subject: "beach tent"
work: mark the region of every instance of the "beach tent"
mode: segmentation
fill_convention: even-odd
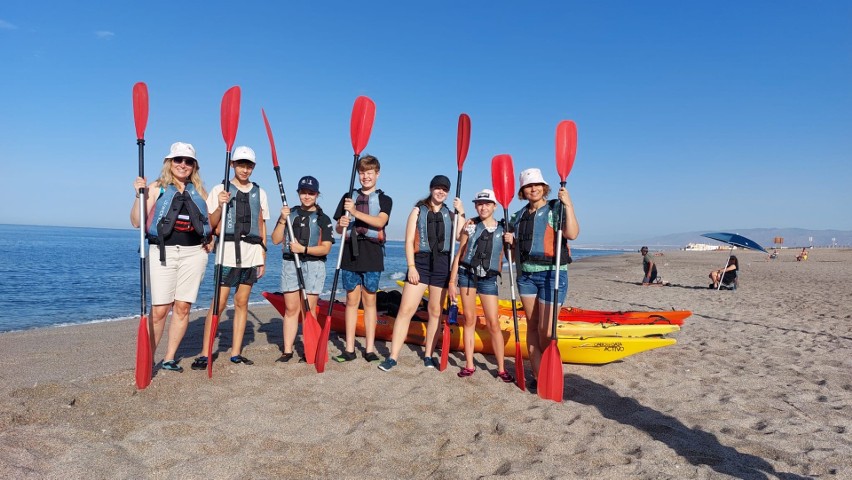
[[[724,268],[723,271],[729,266],[731,256],[734,247],[761,251],[768,254],[766,250],[756,242],[745,237],[737,234],[722,232],[717,232],[715,233],[710,233],[702,234],[702,236],[725,243],[731,246],[728,259]],[[722,285],[721,279],[717,290],[718,292]]]

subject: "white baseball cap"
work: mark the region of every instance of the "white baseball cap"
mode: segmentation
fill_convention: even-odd
[[[197,161],[196,152],[192,144],[180,142],[176,142],[171,145],[169,154],[165,158],[165,160],[168,160],[179,157],[186,157],[191,158]]]
[[[530,169],[523,170],[520,174],[519,181],[520,179],[520,188],[523,188],[528,185],[533,184],[540,184],[549,185],[544,179],[542,175],[541,170],[537,168],[528,168]]]
[[[246,146],[238,146],[234,151],[231,158],[232,161],[245,160],[249,161],[256,164],[256,159],[255,152],[250,148]]]
[[[484,189],[477,193],[472,201],[475,203],[478,202],[488,201],[489,202],[497,203],[495,193],[490,189]]]

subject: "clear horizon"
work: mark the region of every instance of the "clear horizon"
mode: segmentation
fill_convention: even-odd
[[[495,154],[508,153],[514,157],[515,177],[523,168],[538,167],[552,186],[559,185],[554,162],[554,131],[559,120],[574,119],[579,131],[576,163],[567,180],[581,228],[577,245],[657,237],[659,233],[722,230],[745,225],[794,225],[813,230],[852,230],[849,163],[852,142],[852,4],[845,2],[756,1],[707,4],[671,1],[633,2],[440,2],[424,5],[382,1],[357,4],[346,2],[280,4],[252,1],[241,3],[237,14],[231,1],[148,2],[138,5],[10,0],[0,11],[0,57],[5,69],[0,96],[5,114],[0,117],[0,156],[7,178],[0,223],[128,228],[138,161],[130,90],[138,80],[148,83],[151,111],[146,132],[146,174],[153,181],[172,142],[195,144],[207,189],[222,181],[224,154],[219,115],[222,94],[234,84],[242,88],[241,118],[235,145],[250,145],[259,155],[253,179],[268,191],[273,218],[281,206],[260,111],[264,107],[274,132],[286,188],[292,203],[298,178],[309,173],[321,182],[320,206],[332,211],[349,183],[352,160],[348,121],[357,95],[371,96],[378,109],[367,152],[378,156],[383,166],[378,186],[395,200],[388,235],[399,239],[415,200],[427,196],[430,177],[441,172],[456,183],[456,132],[459,113],[471,115],[471,149],[465,163],[461,198],[470,212],[475,191],[491,186],[490,161]],[[8,175],[32,181],[11,183]],[[515,199],[511,212],[523,206]]]

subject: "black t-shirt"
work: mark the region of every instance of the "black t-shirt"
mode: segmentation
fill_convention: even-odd
[[[351,249],[351,241],[344,241],[341,268],[351,271],[358,272],[380,272],[384,270],[384,246],[363,238],[358,240],[359,256],[353,257]],[[385,213],[390,217],[392,206],[392,199],[383,193],[379,193],[379,197],[380,213]],[[341,199],[334,214],[334,220],[339,220],[344,214],[343,205],[345,198],[351,198],[351,195],[344,194]]]

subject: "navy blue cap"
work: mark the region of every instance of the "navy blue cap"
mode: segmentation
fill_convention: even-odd
[[[314,177],[310,176],[304,176],[299,180],[298,187],[298,191],[305,190],[318,193],[319,191],[319,184],[318,180]]]
[[[437,187],[443,187],[449,190],[450,188],[450,182],[449,178],[443,175],[437,175],[430,181],[430,189],[433,189]]]

